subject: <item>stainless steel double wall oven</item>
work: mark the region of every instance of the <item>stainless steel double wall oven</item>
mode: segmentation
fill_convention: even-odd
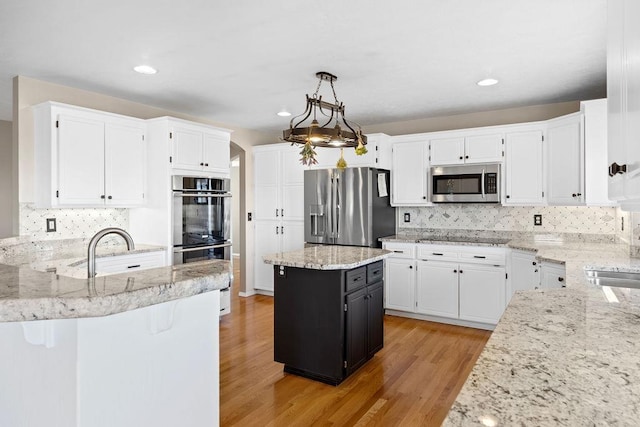
[[[232,251],[230,218],[231,208],[230,179],[178,176],[173,176],[173,224],[174,264],[178,264],[213,259],[219,259],[230,260]]]

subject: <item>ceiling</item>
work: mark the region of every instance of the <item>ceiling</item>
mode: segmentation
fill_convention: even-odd
[[[364,125],[472,112],[602,97],[606,94],[606,0],[357,0],[343,1],[273,0],[269,2],[193,0],[121,0],[99,1],[65,0],[24,0],[0,2],[0,119],[11,120],[12,77],[20,75],[110,95],[235,126],[274,133],[287,126],[289,120],[275,115],[282,107],[298,115],[304,108],[304,95],[313,93],[317,84],[315,72],[323,70],[337,75],[336,90],[349,118]],[[131,67],[144,63],[155,67],[160,71],[154,76],[139,75]],[[476,81],[491,76],[501,80],[497,86],[478,87]],[[320,94],[330,98],[327,85]]]

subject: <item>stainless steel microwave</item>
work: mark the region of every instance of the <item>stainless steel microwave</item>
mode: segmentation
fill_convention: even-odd
[[[482,164],[480,165],[442,166],[431,168],[431,201],[435,203],[500,203],[500,164]]]

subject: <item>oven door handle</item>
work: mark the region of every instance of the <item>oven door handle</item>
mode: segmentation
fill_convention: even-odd
[[[190,252],[209,249],[213,249],[227,247],[231,247],[233,243],[226,243],[224,244],[212,245],[206,246],[202,246],[183,249],[175,249],[174,247],[174,253],[179,253]]]
[[[174,196],[179,197],[184,197],[205,198],[216,198],[231,197],[233,196],[229,193],[218,194],[204,193],[174,193]]]
[[[483,167],[481,177],[481,188],[482,198],[485,198],[485,170]]]

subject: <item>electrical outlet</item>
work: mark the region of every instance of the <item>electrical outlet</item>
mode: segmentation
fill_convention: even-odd
[[[56,232],[56,219],[54,218],[47,218],[46,221],[46,232]]]
[[[534,226],[541,226],[542,224],[542,215],[540,214],[534,214]]]
[[[252,221],[252,214],[250,211],[247,215],[247,219],[248,221]]]
[[[410,213],[404,213],[404,221],[405,223],[409,223],[410,221]]]

